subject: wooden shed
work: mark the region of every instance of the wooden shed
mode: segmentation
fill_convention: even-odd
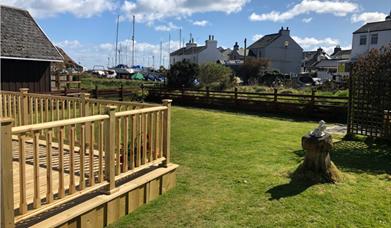
[[[6,6],[1,6],[1,68],[1,90],[18,91],[21,87],[29,88],[31,92],[51,92],[50,64],[53,62],[62,62],[63,58],[56,48],[32,17],[28,11]]]

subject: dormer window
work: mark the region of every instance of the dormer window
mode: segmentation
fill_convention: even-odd
[[[376,33],[377,34],[372,34],[371,37],[371,44],[376,45],[378,42],[378,34]]]
[[[366,45],[367,41],[367,36],[365,35],[361,35],[360,38],[360,45]]]

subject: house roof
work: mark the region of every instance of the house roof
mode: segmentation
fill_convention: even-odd
[[[63,61],[63,58],[59,52],[31,16],[28,11],[6,6],[1,6],[1,58],[28,60],[28,59],[42,61],[48,61],[59,62]]]
[[[274,33],[276,34],[272,34],[266,35],[256,41],[248,47],[249,49],[254,48],[262,48],[267,46],[273,42],[273,41],[279,37],[280,37],[280,34],[278,33]]]
[[[170,52],[170,56],[183,55],[188,55],[200,53],[202,51],[206,49],[206,46],[199,46],[195,47],[184,47],[177,50],[171,53]]]
[[[331,54],[331,58],[336,59],[350,59],[351,53],[351,49],[347,49],[349,50],[341,50],[336,53],[332,55]]]
[[[373,32],[378,31],[391,30],[391,20],[386,20],[384,21],[368,23],[364,25],[354,32],[352,33],[354,34],[363,33],[367,33],[368,31]]]

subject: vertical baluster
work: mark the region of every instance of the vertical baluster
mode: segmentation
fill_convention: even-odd
[[[137,148],[136,165],[138,168],[141,164],[141,147],[142,127],[142,118],[141,120],[142,115],[141,114],[137,114]]]
[[[39,119],[38,106],[38,98],[35,98],[34,101],[34,109],[35,119],[35,123],[39,123]]]
[[[142,139],[142,164],[144,164],[146,163],[147,153],[147,131],[146,133],[147,127],[147,114],[142,114]]]
[[[80,172],[80,180],[79,187],[80,185],[80,190],[83,190],[85,187],[84,164],[85,146],[85,123],[83,123],[81,124],[80,137],[80,152],[79,150],[80,158],[80,168],[79,166]]]
[[[49,102],[48,98],[45,98],[45,121],[48,122],[49,122]]]
[[[33,131],[33,161],[34,165],[33,169],[34,181],[34,189],[33,208],[35,209],[40,207],[41,205],[40,193],[39,176],[39,131],[35,131],[34,133]]]
[[[71,101],[69,100],[66,101],[67,113],[67,119],[70,119],[71,117],[71,105],[70,107]]]
[[[159,130],[159,112],[157,111],[156,113],[155,111],[154,127],[155,125],[154,140],[154,146],[155,146],[154,150],[153,159],[157,159],[158,155],[159,147],[159,133],[160,135]]]
[[[125,118],[124,116],[124,124],[123,141],[123,146],[122,155],[123,161],[122,172],[126,172],[128,169],[128,130],[129,132],[128,125],[129,120],[127,115]]]
[[[46,146],[46,162],[47,168],[46,166],[47,176],[47,181],[46,186],[47,184],[47,190],[46,199],[47,203],[51,203],[53,200],[53,190],[52,184],[53,186],[52,175],[52,129],[48,129],[47,131],[46,138],[47,145]]]
[[[163,146],[164,141],[163,137],[165,137],[163,130],[164,128],[164,118],[165,114],[164,111],[161,111],[161,113],[160,118],[161,116],[160,123],[160,137],[159,135],[160,141],[160,149],[159,153],[160,151],[159,157],[163,157],[163,150],[164,144]]]
[[[58,165],[59,173],[59,179],[58,194],[59,198],[63,198],[65,194],[64,187],[64,126],[61,126],[58,133],[59,134],[58,138],[59,146],[59,167]]]
[[[60,103],[59,105],[60,102],[57,98],[56,101],[56,120],[60,120]]]
[[[75,170],[75,161],[74,163],[75,157],[74,159],[75,151],[74,152],[75,144],[75,125],[71,125],[70,128],[69,135],[70,133],[69,140],[70,147],[69,154],[69,163],[70,168],[69,169],[70,174],[70,179],[69,190],[70,194],[73,194],[75,191],[75,180],[74,176]]]
[[[19,125],[23,125],[22,122],[22,109],[21,98],[22,97],[18,96],[18,119]],[[1,109],[0,107],[0,111],[1,113]],[[1,103],[0,106],[1,108]]]
[[[51,121],[54,121],[55,120],[54,115],[55,111],[54,110],[54,105],[55,107],[54,100],[52,99],[50,99],[51,114]]]
[[[34,119],[33,104],[33,97],[30,97],[29,100],[29,107],[30,123],[32,124],[34,123]]]
[[[65,102],[63,99],[61,102],[61,116],[62,114],[61,118],[62,120],[66,119],[65,114]]]
[[[8,95],[8,102],[7,100],[8,108],[8,116],[11,117],[12,117],[12,106],[11,97],[12,99],[11,95]]]
[[[133,170],[135,165],[135,155],[136,139],[137,135],[136,130],[137,130],[136,121],[136,115],[132,115],[131,118],[131,125],[132,129],[131,134],[131,140],[130,157],[129,159],[130,163],[130,169]]]
[[[89,150],[89,182],[90,186],[93,186],[95,184],[94,169],[94,127],[95,123],[93,122],[91,122],[90,127],[90,133]]]
[[[153,158],[152,157],[152,114],[151,112],[146,115],[148,115],[147,130],[147,139],[146,137],[147,143],[147,150],[148,158],[148,162],[151,162]]]
[[[94,106],[95,108],[95,103],[91,103],[90,106],[91,104],[91,115],[95,115],[95,110]]]
[[[18,117],[17,114],[17,104],[16,100],[17,102],[17,97],[15,96],[13,96],[13,114],[14,122],[15,120],[14,126],[17,126]]]
[[[98,178],[99,182],[102,182],[103,180],[103,155],[104,137],[104,121],[100,121],[99,124],[99,165]]]
[[[73,117],[76,118],[77,116],[77,102],[75,99],[73,102]]]
[[[116,131],[115,135],[116,149],[116,165],[115,174],[118,175],[119,175],[121,170],[120,167],[120,159],[121,143],[121,139],[120,135],[121,131],[121,123],[120,118],[117,118],[116,121]]]
[[[19,213],[24,215],[27,211],[26,189],[26,172],[25,168],[26,162],[25,143],[25,138],[27,137],[23,134],[19,136],[19,180],[20,194]]]
[[[40,100],[40,117],[41,123],[45,122],[44,119],[44,100],[42,97]]]
[[[0,117],[4,117],[3,110],[3,96],[0,92]]]

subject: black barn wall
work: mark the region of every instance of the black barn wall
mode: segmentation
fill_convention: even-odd
[[[19,60],[5,59],[1,59],[1,90],[16,91],[20,88],[30,88],[29,92],[50,92],[50,62],[38,61]]]

